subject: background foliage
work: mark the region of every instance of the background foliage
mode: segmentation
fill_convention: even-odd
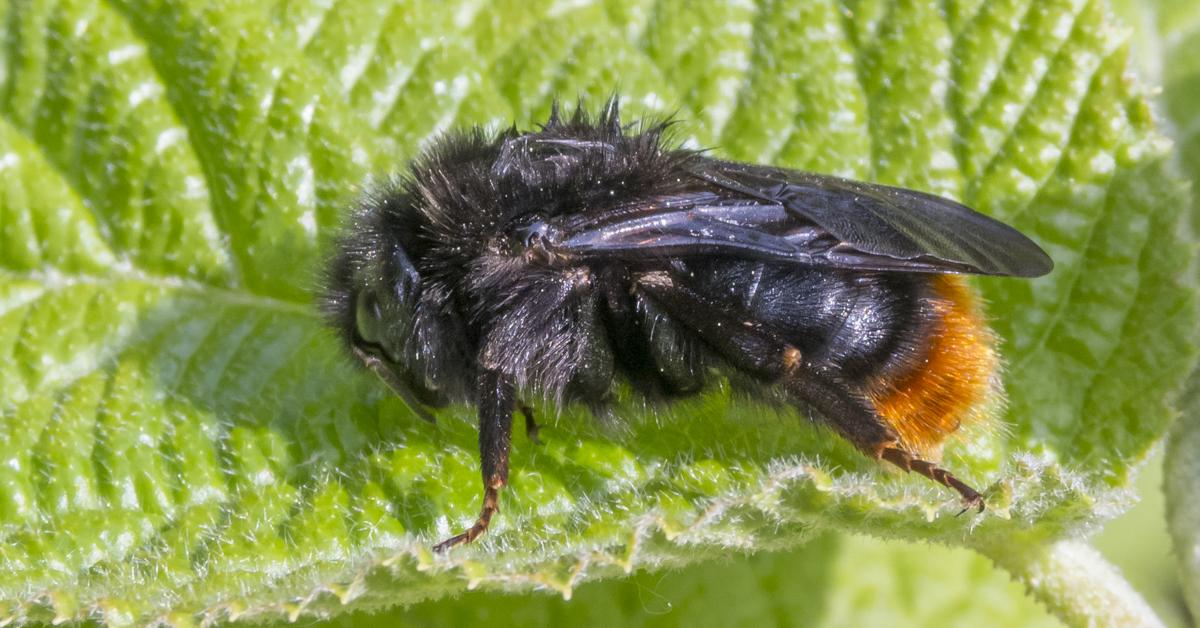
[[[1200,183],[1200,4],[1179,0],[1158,0],[1144,3],[1124,2],[1117,4],[1121,13],[1135,29],[1136,60],[1139,70],[1153,84],[1163,86],[1159,100],[1164,129],[1177,143],[1179,164],[1194,190]],[[1200,501],[1200,429],[1200,380],[1193,378],[1184,404],[1185,414],[1175,427],[1168,445],[1165,480],[1168,516],[1185,597],[1194,617],[1200,616],[1200,510],[1197,506]],[[1200,222],[1200,198],[1193,194],[1192,217],[1193,230]]]
[[[825,532],[832,529],[974,547],[1019,571],[1027,553],[1114,516],[1129,503],[1132,473],[1168,428],[1169,398],[1194,358],[1194,297],[1178,280],[1193,251],[1180,222],[1188,197],[1170,172],[1141,87],[1127,76],[1128,38],[1096,0],[762,2],[705,7],[668,0],[585,2],[201,2],[185,0],[31,1],[0,3],[0,356],[0,431],[6,443],[0,478],[0,620],[95,617],[115,623],[333,614],[443,596],[470,588],[571,590],[583,581],[753,549],[785,548],[807,540],[797,582],[826,579],[825,618],[869,611],[868,598],[909,605],[918,621],[954,614],[881,573],[917,574],[948,549],[898,549]],[[544,118],[553,96],[603,98],[618,85],[631,114],[680,112],[684,139],[729,157],[831,172],[949,194],[1022,228],[1045,246],[1059,267],[1039,281],[979,280],[1008,360],[1003,428],[975,431],[948,449],[947,463],[988,492],[991,509],[981,517],[952,517],[958,504],[926,481],[891,474],[795,417],[730,402],[721,391],[653,416],[630,405],[625,429],[605,429],[571,408],[544,433],[542,447],[517,438],[504,515],[484,542],[439,558],[427,546],[472,520],[479,498],[473,427],[467,409],[446,411],[437,427],[419,423],[376,382],[347,366],[311,311],[311,289],[323,247],[343,210],[371,175],[387,174],[443,129],[467,123],[528,125]],[[943,554],[966,581],[1006,586],[968,554]],[[765,556],[748,569],[769,585],[791,561]],[[874,552],[883,571],[860,574],[841,560]],[[794,616],[797,607],[746,604],[746,612]],[[428,614],[471,612],[468,606],[424,607]],[[581,612],[621,612],[597,601]]]

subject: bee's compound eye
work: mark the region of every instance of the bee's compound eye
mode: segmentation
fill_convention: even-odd
[[[356,301],[356,333],[364,342],[375,345],[381,345],[383,333],[382,311],[374,291],[370,290],[363,290],[358,293]]]

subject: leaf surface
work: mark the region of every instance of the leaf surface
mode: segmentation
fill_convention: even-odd
[[[436,598],[468,588],[570,590],[581,582],[743,550],[790,546],[829,528],[978,547],[1047,541],[1119,513],[1129,501],[1131,474],[1169,425],[1170,397],[1194,360],[1195,294],[1180,273],[1191,261],[1191,242],[1175,227],[1189,197],[1170,173],[1142,91],[1126,74],[1127,42],[1101,3],[1081,0],[767,2],[701,10],[684,0],[539,1],[202,3],[185,0],[49,0],[0,6],[0,399],[0,620],[102,618],[111,622],[314,615]],[[376,381],[348,365],[313,311],[312,290],[330,234],[369,178],[397,171],[420,146],[454,125],[544,121],[553,96],[596,102],[619,87],[631,115],[678,113],[684,138],[728,157],[828,172],[947,194],[1011,223],[1041,243],[1058,263],[1054,274],[1036,281],[978,280],[1006,358],[1007,403],[993,429],[970,430],[947,448],[946,463],[989,494],[989,512],[958,518],[955,499],[925,480],[891,473],[795,415],[732,402],[719,391],[652,416],[632,406],[621,410],[627,430],[606,430],[572,407],[550,422],[538,447],[517,435],[503,514],[484,541],[437,558],[427,548],[474,519],[479,497],[476,437],[469,408],[448,410],[435,427],[418,421]]]

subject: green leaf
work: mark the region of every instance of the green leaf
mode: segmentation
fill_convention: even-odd
[[[973,551],[920,544],[882,541],[851,535],[823,534],[795,550],[713,561],[677,572],[649,573],[581,586],[569,601],[548,594],[506,595],[472,592],[451,600],[419,603],[405,609],[381,614],[357,613],[329,622],[330,626],[406,625],[421,626],[482,625],[499,616],[518,625],[658,626],[736,626],[801,624],[816,627],[883,625],[899,627],[939,625],[1052,627],[1061,626],[1015,584]]]
[[[1200,7],[1184,0],[1158,0],[1140,4],[1123,3],[1122,12],[1135,28],[1139,67],[1152,82],[1162,85],[1161,112],[1167,131],[1176,142],[1179,165],[1194,189],[1200,182],[1200,57]],[[1194,376],[1183,404],[1187,410],[1172,432],[1167,451],[1164,485],[1167,496],[1168,517],[1186,601],[1194,616],[1200,613],[1200,510],[1197,506],[1200,492],[1200,411],[1200,389]],[[1200,226],[1200,202],[1194,195],[1191,218],[1193,232]]]
[[[1200,184],[1200,5],[1184,0],[1156,0],[1151,2],[1122,7],[1122,11],[1135,27],[1140,52],[1138,62],[1143,71],[1154,83],[1162,85],[1161,112],[1166,130],[1177,143],[1179,165],[1195,190]],[[1179,567],[1185,598],[1193,616],[1200,616],[1200,381],[1193,377],[1183,406],[1187,411],[1174,428],[1168,442],[1164,486],[1167,496],[1168,519]],[[1194,196],[1191,218],[1193,232],[1200,227],[1200,200]]]
[[[1165,462],[1166,474],[1164,485],[1168,499],[1167,512],[1169,528],[1171,533],[1185,600],[1194,617],[1200,610],[1200,505],[1196,504],[1200,495],[1200,458],[1197,454],[1200,449],[1200,415],[1196,411],[1195,392],[1189,395],[1188,407],[1192,408],[1175,427],[1168,445],[1168,456]]]
[[[745,550],[791,546],[829,528],[975,547],[995,555],[1072,535],[1126,507],[1132,473],[1168,427],[1171,397],[1194,358],[1195,294],[1179,273],[1192,261],[1192,242],[1174,228],[1188,197],[1170,171],[1141,88],[1126,77],[1127,43],[1099,0],[769,2],[702,7],[682,0],[540,1],[203,3],[185,0],[48,0],[0,4],[0,307],[0,549],[0,621],[95,618],[116,622],[330,614],[439,597],[469,588],[570,591],[583,582]],[[731,157],[845,174],[952,195],[1017,226],[1048,248],[1058,268],[1043,280],[978,280],[1006,356],[1007,406],[992,429],[973,429],[947,448],[946,464],[989,493],[989,512],[956,518],[956,500],[929,482],[893,474],[795,416],[731,401],[719,391],[656,416],[624,407],[625,431],[601,428],[575,407],[545,428],[541,447],[517,436],[503,514],[482,542],[436,557],[428,546],[472,521],[480,499],[475,435],[469,408],[447,410],[436,427],[418,421],[377,382],[347,364],[313,312],[311,290],[329,234],[371,175],[387,175],[444,128],[466,124],[536,123],[555,97],[600,99],[619,86],[631,115],[679,111],[688,140]]]

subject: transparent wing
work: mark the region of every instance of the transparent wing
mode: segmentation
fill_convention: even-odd
[[[643,259],[703,255],[727,255],[783,262],[888,271],[955,273],[1033,277],[1048,273],[1054,264],[1039,246],[1016,230],[952,200],[912,190],[872,184],[823,175],[698,158],[690,164],[685,174],[696,182],[677,191],[596,214],[562,216],[550,221],[548,245],[562,253],[587,258]]]

